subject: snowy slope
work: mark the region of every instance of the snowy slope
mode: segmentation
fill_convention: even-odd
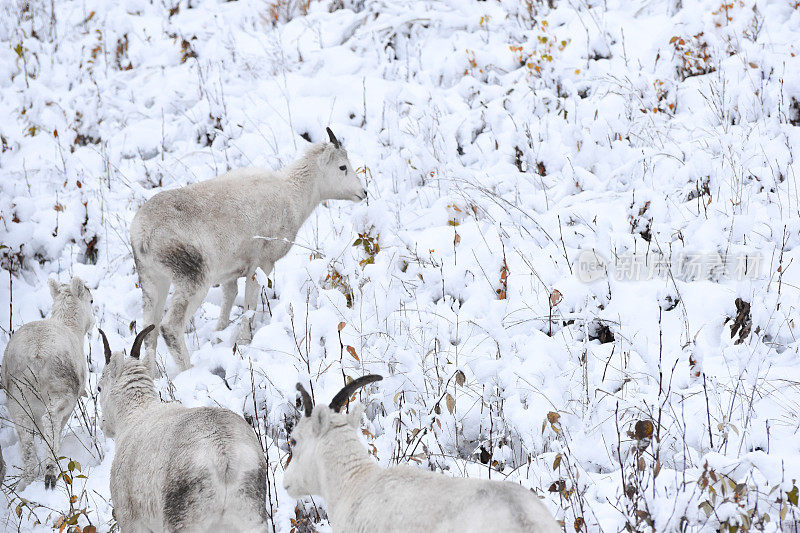
[[[800,264],[800,175],[800,5],[794,0],[579,1],[491,0],[151,0],[7,0],[0,5],[0,253],[0,347],[13,330],[50,312],[47,278],[81,275],[93,289],[97,320],[116,350],[128,346],[143,323],[127,229],[136,210],[151,195],[246,165],[283,166],[331,126],[361,169],[370,196],[366,203],[330,202],[316,210],[262,291],[252,345],[233,347],[241,307],[227,331],[215,333],[222,291],[213,288],[186,335],[195,368],[179,375],[161,342],[160,357],[169,377],[156,382],[163,399],[231,408],[256,424],[269,457],[269,505],[277,532],[328,530],[323,501],[307,499],[299,508],[281,487],[298,380],[311,384],[317,401],[327,401],[348,377],[377,372],[387,378],[366,392],[365,443],[383,466],[404,462],[458,476],[505,478],[535,490],[568,531],[658,531],[777,530],[800,517],[796,487],[800,479]],[[21,454],[2,399],[0,441],[8,467],[2,523],[6,530],[49,530],[69,516],[108,532],[114,524],[107,480],[115,447],[98,428],[96,402],[90,397],[70,422],[62,450],[86,475],[47,493],[40,479],[20,494],[14,490]],[[92,392],[102,367],[101,344],[94,330],[85,344],[92,361]],[[600,276],[584,276],[587,258],[602,257]],[[745,257],[752,270],[743,274],[732,267]]]

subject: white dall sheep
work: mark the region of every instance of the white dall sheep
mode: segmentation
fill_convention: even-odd
[[[99,401],[102,412],[101,428],[106,436],[115,439],[115,452],[110,475],[110,489],[116,517],[122,533],[137,532],[262,532],[267,530],[266,491],[266,461],[255,433],[242,417],[227,409],[211,407],[187,408],[178,403],[162,403],[157,395],[147,366],[138,359],[143,338],[156,326],[150,325],[136,336],[128,359],[120,352],[111,353],[105,334],[101,331],[106,362],[98,385]]]
[[[256,306],[258,290],[255,274],[257,267],[269,275],[275,262],[287,253],[299,229],[318,204],[327,199],[360,201],[366,197],[366,192],[351,166],[346,152],[329,128],[330,143],[312,144],[300,159],[277,171],[261,168],[246,168],[232,171],[212,179],[156,194],[139,209],[131,225],[131,244],[142,291],[144,320],[160,326],[160,332],[181,371],[192,366],[184,340],[185,327],[212,285],[221,284],[223,293],[221,312],[216,328],[220,330],[228,327],[232,305],[237,293],[237,279],[245,276],[244,315],[238,335],[239,344],[251,341],[251,312]],[[151,335],[145,343],[148,365],[154,363],[158,335]],[[172,284],[174,289],[168,310],[161,325],[167,295]]]
[[[35,477],[39,463],[33,436],[38,435],[46,443],[47,457],[44,462],[45,488],[54,488],[57,478],[57,465],[62,431],[74,409],[79,397],[86,394],[87,366],[83,350],[83,338],[94,323],[91,293],[80,278],[74,277],[69,284],[60,284],[53,279],[48,279],[53,305],[50,318],[25,324],[14,332],[6,346],[0,379],[6,392],[9,413],[18,433],[23,463],[23,474],[17,489],[25,488]]]
[[[515,483],[475,479],[453,478],[405,465],[382,469],[370,457],[360,440],[360,424],[363,407],[359,404],[348,414],[338,414],[341,408],[358,388],[383,378],[376,375],[368,375],[352,381],[337,394],[329,405],[312,407],[310,396],[298,382],[297,387],[303,399],[305,414],[291,433],[292,457],[284,475],[284,487],[292,497],[319,495],[325,499],[333,532],[351,533],[390,532],[559,533],[561,528],[535,494]]]

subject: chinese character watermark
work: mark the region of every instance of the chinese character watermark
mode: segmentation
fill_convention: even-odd
[[[740,252],[725,254],[714,252],[694,252],[677,254],[672,257],[657,252],[618,254],[612,262],[593,250],[582,250],[575,261],[575,272],[580,281],[589,282],[608,277],[620,281],[642,281],[657,278],[671,277],[684,281],[729,279],[734,280],[756,279],[759,275],[762,257],[758,252]]]

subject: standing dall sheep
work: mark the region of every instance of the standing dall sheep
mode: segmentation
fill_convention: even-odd
[[[291,460],[284,474],[284,487],[293,498],[319,494],[326,500],[332,531],[349,533],[390,532],[560,533],[561,528],[535,494],[515,483],[475,479],[453,478],[405,465],[382,469],[370,457],[359,437],[363,406],[357,404],[348,415],[338,412],[358,388],[383,378],[376,375],[367,375],[352,381],[337,394],[328,406],[313,406],[309,395],[298,382],[297,387],[301,394],[305,412],[291,434]]]
[[[53,305],[50,318],[25,324],[12,335],[6,347],[0,375],[0,381],[7,394],[7,408],[18,433],[23,463],[23,472],[18,491],[27,486],[35,478],[38,464],[34,435],[43,438],[47,449],[45,463],[45,488],[55,488],[57,477],[57,467],[62,431],[73,411],[80,396],[84,396],[88,370],[83,350],[83,338],[94,323],[91,293],[80,278],[74,277],[69,284],[60,284],[54,279],[48,279]]]
[[[239,344],[252,340],[251,323],[258,295],[255,273],[258,267],[269,275],[275,263],[289,251],[299,229],[318,204],[328,199],[360,201],[366,197],[366,191],[352,168],[346,152],[329,128],[330,143],[312,144],[300,159],[277,171],[261,168],[246,168],[232,171],[209,180],[158,193],[147,201],[137,212],[131,225],[131,244],[142,291],[144,320],[160,326],[160,332],[181,371],[188,369],[191,365],[184,338],[186,324],[202,302],[211,286],[218,283],[222,286],[223,298],[217,330],[226,329],[237,290],[237,278],[245,277],[244,314],[238,336]],[[158,334],[146,341],[147,364],[154,365]],[[161,325],[167,295],[172,284],[174,289],[168,310]]]
[[[116,516],[121,532],[264,532],[267,528],[266,493],[266,462],[257,437],[242,417],[226,409],[209,407],[187,408],[178,403],[161,403],[148,368],[139,358],[142,341],[156,326],[150,325],[136,336],[128,359],[120,352],[111,352],[106,336],[101,329],[106,363],[98,385],[99,401],[102,412],[101,428],[106,436],[115,439],[115,452],[110,475],[110,488]]]

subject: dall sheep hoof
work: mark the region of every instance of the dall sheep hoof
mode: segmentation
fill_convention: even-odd
[[[45,489],[55,489],[57,477],[54,473],[50,472],[46,473],[44,481],[45,485]]]

